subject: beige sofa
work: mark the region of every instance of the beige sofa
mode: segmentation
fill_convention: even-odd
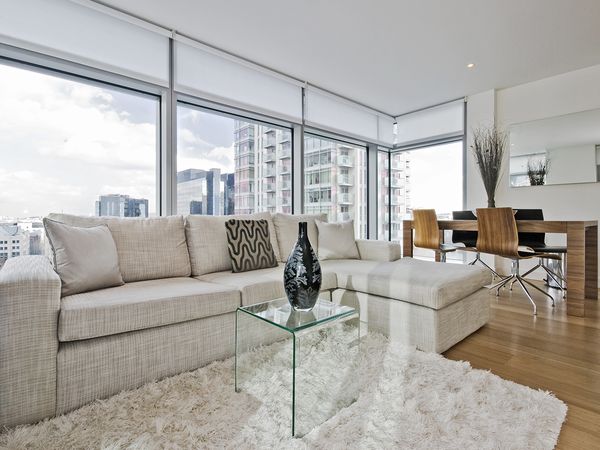
[[[291,216],[263,213],[253,216],[268,220],[275,253],[280,263],[278,267],[243,273],[231,273],[223,217],[177,216],[146,219],[129,219],[86,217],[53,214],[50,218],[76,226],[108,225],[115,241],[124,285],[61,298],[61,283],[48,258],[41,256],[28,256],[9,259],[0,273],[0,425],[11,426],[65,413],[98,398],[103,398],[150,381],[200,367],[212,361],[232,356],[234,346],[234,320],[236,307],[283,297],[283,264],[296,238],[298,220],[309,221],[309,237],[314,246],[318,247],[318,235],[313,216]],[[487,291],[481,288],[490,281],[486,271],[470,266],[444,264],[400,258],[400,246],[390,242],[357,240],[360,260],[323,260],[323,295],[331,300],[357,306],[368,327],[426,351],[444,351],[486,323],[489,317]]]

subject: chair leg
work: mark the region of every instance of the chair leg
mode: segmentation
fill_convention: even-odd
[[[546,266],[542,265],[542,268],[545,270],[549,277],[553,279],[553,280],[561,291],[564,289],[563,286],[563,282],[562,278]]]
[[[535,317],[537,314],[537,307],[530,294],[520,277],[515,278],[523,290],[530,302],[533,306],[533,313]]]
[[[497,283],[489,289],[495,289],[496,291],[496,295],[498,298],[500,290],[503,286],[504,286],[514,278],[514,275],[510,275],[502,280],[498,283]]]
[[[543,267],[541,260],[542,259],[538,259],[538,261],[537,265],[532,268],[520,276],[525,277],[534,271],[541,267]]]
[[[553,308],[555,305],[555,301],[553,297],[549,294],[537,286],[525,279],[523,279],[521,280],[528,284],[532,287],[551,299]],[[522,277],[517,277],[520,278]]]

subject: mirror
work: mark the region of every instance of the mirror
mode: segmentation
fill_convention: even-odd
[[[581,183],[592,183],[600,180],[600,109],[576,113],[512,125],[509,129],[509,141],[510,157],[509,170],[511,187]]]

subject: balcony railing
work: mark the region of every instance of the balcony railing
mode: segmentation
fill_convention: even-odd
[[[339,203],[348,204],[352,203],[352,195],[348,193],[343,193],[338,195],[338,201]]]
[[[290,166],[284,165],[283,164],[280,168],[280,173],[282,174],[286,174],[290,173]]]
[[[275,177],[276,175],[276,171],[275,167],[269,167],[265,168],[263,173],[265,177]]]
[[[283,197],[282,196],[281,201],[282,206],[290,206],[292,202],[292,201],[291,197]]]
[[[291,182],[289,181],[282,181],[280,184],[282,190],[290,190],[291,188]]]
[[[345,222],[350,220],[351,218],[351,214],[347,212],[342,212],[344,213],[338,213],[338,221],[341,222]]]
[[[352,185],[352,178],[348,175],[340,175],[338,178],[338,184],[341,185]]]
[[[348,156],[343,155],[338,157],[337,162],[339,166],[350,167],[354,166],[353,165],[353,162],[351,158]]]
[[[289,148],[282,148],[279,153],[279,157],[280,159],[289,158],[291,157],[291,149]]]
[[[271,162],[276,160],[276,153],[273,151],[270,151],[266,152],[264,157],[266,162]]]
[[[398,179],[392,178],[391,181],[391,186],[397,188],[402,187],[402,181]]]
[[[265,183],[265,188],[267,192],[275,192],[276,190],[276,184],[274,183]]]

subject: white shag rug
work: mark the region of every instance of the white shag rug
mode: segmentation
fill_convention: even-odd
[[[246,358],[253,370],[242,374],[245,389],[239,393],[234,392],[233,359],[213,363],[203,368],[146,385],[136,390],[123,392],[106,400],[98,401],[63,416],[9,430],[0,436],[0,447],[12,449],[31,448],[55,449],[82,448],[120,449],[189,448],[219,448],[242,449],[260,448],[371,449],[389,448],[412,449],[550,449],[555,446],[568,407],[550,393],[536,390],[502,379],[486,371],[472,369],[468,363],[448,360],[437,354],[424,353],[409,347],[396,344],[377,334],[364,335],[358,348],[345,345],[357,336],[354,331],[339,328],[332,332],[313,334],[299,346],[304,363],[297,373],[299,405],[298,426],[309,432],[300,438],[290,438],[290,398],[289,343],[279,343],[258,349]]]

